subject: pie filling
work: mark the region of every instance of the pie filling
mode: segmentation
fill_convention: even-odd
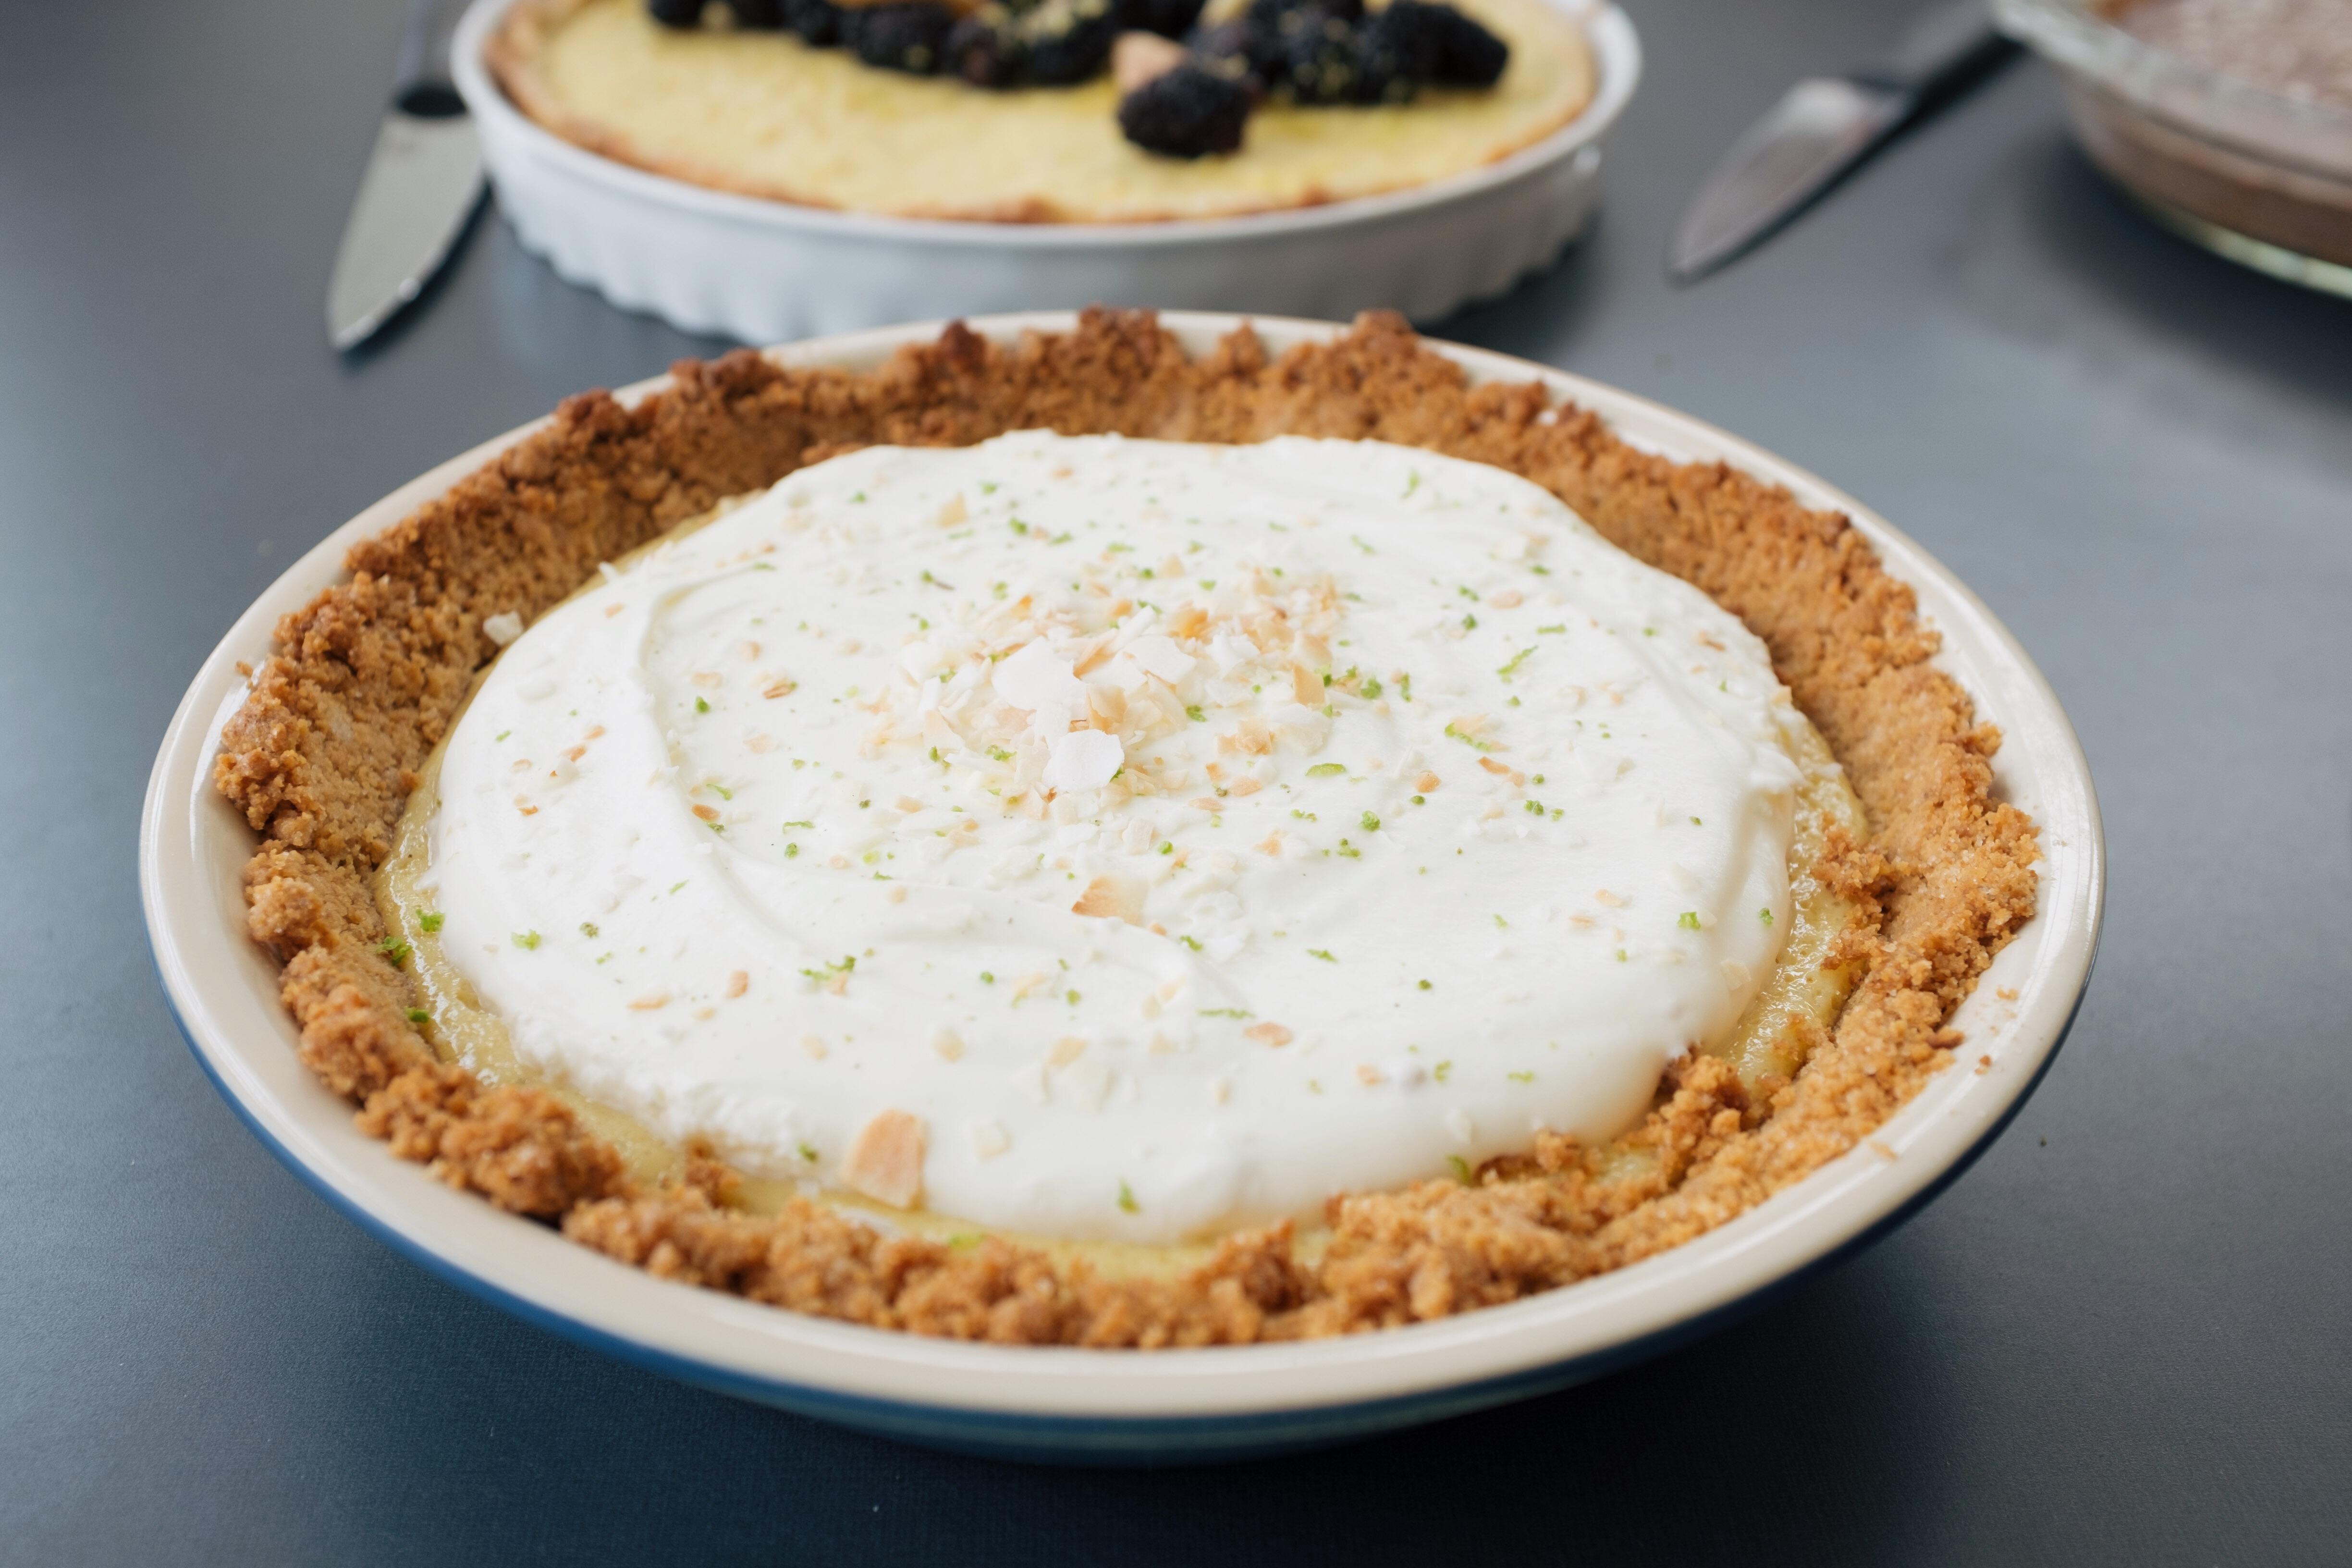
[[[651,1180],[703,1145],[747,1173],[750,1206],[773,1209],[796,1191],[895,1212],[903,1225],[1162,1248],[1318,1210],[1329,1196],[1471,1171],[1551,1130],[1601,1146],[1642,1120],[1668,1063],[1693,1047],[1730,1060],[1750,1082],[1790,1074],[1844,1000],[1848,976],[1822,961],[1853,911],[1811,875],[1832,827],[1861,835],[1860,808],[1751,633],[1701,592],[1616,550],[1544,489],[1500,469],[1385,444],[1286,438],[1240,447],[1024,432],[966,448],[870,447],[806,468],[621,563],[530,628],[499,616],[487,628],[508,640],[413,796],[378,891],[426,996],[436,1048],[486,1079],[555,1086]]]

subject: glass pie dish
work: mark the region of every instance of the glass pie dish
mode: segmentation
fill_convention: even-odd
[[[2158,221],[2195,242],[2259,271],[2314,288],[2352,297],[2352,110],[2314,98],[2273,91],[2154,46],[2117,24],[2124,6],[2094,0],[1992,0],[2000,26],[2056,65],[2063,75],[2075,135],[2089,157]]]

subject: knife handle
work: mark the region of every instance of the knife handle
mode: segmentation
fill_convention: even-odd
[[[1996,29],[1985,0],[1937,0],[1910,26],[1887,56],[1850,74],[1855,79],[1911,93],[1922,99],[1937,96],[1960,85],[2007,57],[2017,46]]]
[[[402,112],[421,118],[447,118],[467,112],[451,82],[451,39],[464,8],[462,0],[413,0],[395,68],[394,104]]]

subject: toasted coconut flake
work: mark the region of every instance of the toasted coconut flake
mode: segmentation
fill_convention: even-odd
[[[1109,783],[1125,764],[1124,751],[1114,735],[1090,729],[1053,736],[1049,742],[1049,759],[1043,772],[1044,782],[1054,789],[1076,791],[1099,788]]]
[[[1095,878],[1071,907],[1072,912],[1094,918],[1118,919],[1132,925],[1139,925],[1147,889],[1141,879],[1106,873]]]
[[[662,992],[640,996],[630,1001],[627,1005],[630,1010],[648,1011],[659,1009],[667,1005],[670,999],[669,993]]]
[[[879,1202],[899,1208],[912,1207],[921,1195],[926,1132],[922,1120],[895,1107],[879,1111],[856,1133],[839,1168],[841,1184]]]
[[[739,998],[747,993],[749,985],[748,972],[738,970],[730,973],[722,994],[728,999]]]
[[[933,1050],[943,1059],[950,1062],[960,1060],[965,1053],[965,1045],[961,1036],[951,1029],[940,1028],[932,1040]]]
[[[1441,787],[1442,780],[1434,772],[1423,771],[1415,778],[1413,786],[1416,791],[1426,794],[1436,790]]]
[[[1268,1021],[1247,1026],[1242,1032],[1245,1037],[1273,1049],[1289,1044],[1295,1037],[1294,1032],[1280,1024]]]

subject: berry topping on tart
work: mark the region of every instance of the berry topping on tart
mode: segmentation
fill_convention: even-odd
[[[483,53],[507,96],[543,129],[606,158],[697,185],[818,208],[990,223],[1139,223],[1225,217],[1338,203],[1419,186],[1494,163],[1562,129],[1595,101],[1599,58],[1566,0],[1458,0],[1458,9],[1423,0],[514,0]],[[1182,67],[1182,79],[1126,101]]]
[[[975,87],[995,90],[1078,85],[1104,74],[1122,37],[1185,41],[1192,68],[1179,80],[1144,94],[1143,88],[1183,63],[1165,51],[1129,52],[1149,64],[1120,72],[1119,125],[1128,141],[1148,152],[1184,159],[1238,150],[1249,113],[1269,91],[1300,107],[1408,103],[1424,84],[1491,89],[1509,60],[1509,46],[1478,22],[1449,5],[1398,0],[1368,13],[1360,0],[1251,0],[1242,11],[1203,25],[1204,0],[989,0],[975,5],[925,0],[882,0],[839,5],[831,0],[726,0],[722,8],[738,29],[766,32],[787,28],[813,47],[845,47],[866,66],[919,76],[946,73]],[[653,20],[682,31],[704,25],[707,0],[646,0]]]
[[[843,42],[866,65],[919,75],[930,75],[940,70],[956,19],[954,13],[944,5],[914,0],[846,9],[842,25]]]
[[[1187,159],[1237,150],[1255,99],[1248,85],[1189,61],[1155,76],[1123,97],[1118,110],[1121,131],[1128,140],[1148,152]]]

